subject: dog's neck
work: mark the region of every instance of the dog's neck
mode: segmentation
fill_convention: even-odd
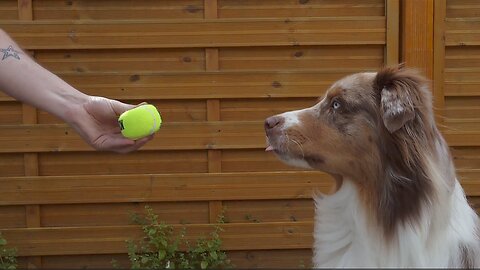
[[[428,267],[455,265],[454,260],[459,257],[454,248],[458,246],[462,238],[462,233],[470,231],[461,227],[475,226],[476,215],[468,206],[459,183],[455,181],[453,196],[449,199],[444,200],[441,204],[432,208],[422,209],[418,222],[401,224],[396,228],[396,232],[392,238],[386,239],[377,226],[373,226],[359,195],[356,184],[348,179],[344,179],[337,192],[331,195],[320,195],[315,199],[316,203],[315,228],[314,233],[315,238],[314,263],[315,267],[400,267],[404,266],[417,267]]]
[[[361,188],[358,180],[335,176],[336,186],[331,195],[319,195],[316,199],[314,266],[319,267],[444,267],[455,265],[469,265],[461,260],[469,255],[462,254],[462,245],[470,245],[472,254],[479,254],[480,246],[477,239],[472,239],[471,233],[479,224],[478,218],[473,210],[469,207],[462,189],[455,177],[452,161],[444,140],[440,136],[433,143],[432,151],[422,162],[423,170],[431,185],[430,195],[428,199],[415,204],[417,214],[396,223],[390,234],[384,234],[384,228],[385,224],[380,220],[372,218],[372,211],[378,210],[365,203],[365,192]],[[387,189],[385,196],[390,196],[393,201],[397,200],[395,192]],[[380,211],[395,211],[396,209],[385,208]]]
[[[372,151],[374,158],[358,159],[361,170],[345,177],[350,178],[356,187],[359,204],[363,204],[367,215],[372,225],[378,227],[380,233],[386,238],[393,238],[399,225],[418,222],[422,214],[422,208],[435,209],[434,205],[453,192],[455,180],[455,173],[452,160],[446,144],[436,127],[423,128],[423,134],[412,126],[395,134],[380,134],[378,140],[378,148]]]

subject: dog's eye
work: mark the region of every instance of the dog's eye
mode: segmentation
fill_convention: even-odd
[[[336,110],[340,108],[341,106],[340,102],[337,101],[333,101],[332,104],[332,108]]]

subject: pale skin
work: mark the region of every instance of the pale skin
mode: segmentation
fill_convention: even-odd
[[[91,146],[97,150],[126,153],[137,150],[153,138],[153,135],[136,141],[125,138],[121,135],[117,120],[120,114],[137,106],[123,103],[119,101],[102,97],[88,95],[76,89],[31,59],[14,41],[7,33],[0,29],[0,90],[16,99],[57,116],[69,125]]]

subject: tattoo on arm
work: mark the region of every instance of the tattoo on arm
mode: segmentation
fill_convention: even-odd
[[[0,52],[3,53],[2,61],[11,56],[12,57],[18,60],[20,60],[20,55],[19,57],[20,52],[15,50],[11,44],[8,48],[4,49],[0,49]]]

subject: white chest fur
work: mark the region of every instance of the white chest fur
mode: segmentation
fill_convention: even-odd
[[[478,238],[475,234],[475,228],[478,218],[467,202],[462,189],[457,181],[453,193],[440,204],[422,209],[420,220],[400,225],[394,238],[388,242],[384,240],[380,231],[372,222],[367,220],[365,210],[359,201],[356,189],[351,181],[346,180],[338,191],[334,195],[326,196],[321,195],[316,198],[316,209],[314,239],[314,256],[313,261],[314,267],[460,267],[462,256],[460,246],[466,244],[473,248],[473,253],[478,257],[480,250]]]

